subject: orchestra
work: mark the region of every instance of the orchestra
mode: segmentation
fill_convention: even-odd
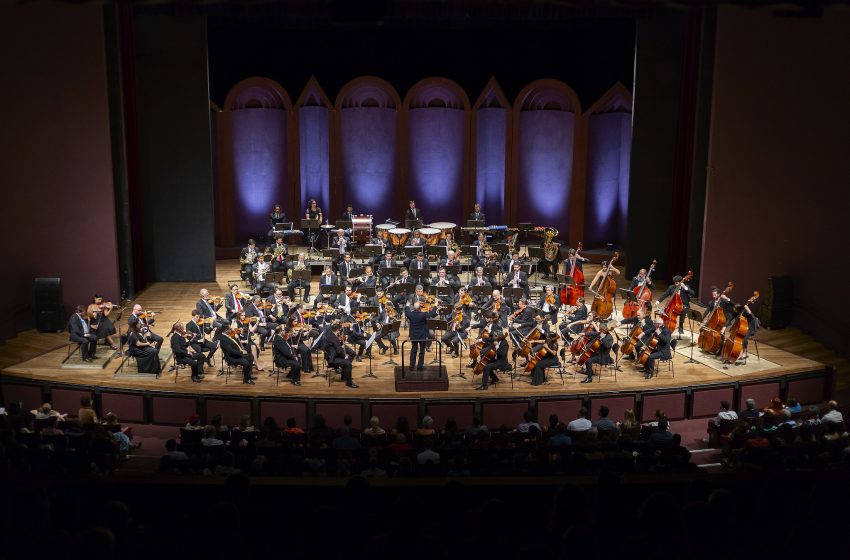
[[[425,354],[440,346],[455,360],[469,350],[474,377],[482,375],[476,389],[484,390],[500,381],[497,373],[507,371],[535,386],[547,383],[546,374],[552,367],[571,368],[584,374],[581,383],[594,381],[594,367],[627,362],[648,381],[655,377],[657,361],[672,359],[677,347],[670,334],[677,330],[680,336],[696,293],[688,284],[692,274],[674,276],[666,290],[656,289],[655,264],[641,269],[619,290],[629,297],[617,296],[617,251],[592,272],[592,282],[585,283],[584,274],[592,260],[581,254],[582,244],[562,250],[556,228],[538,226],[531,233],[540,237],[516,248],[517,230],[489,228],[478,203],[469,214],[469,228],[442,221],[424,228],[422,212],[411,199],[403,217],[408,233],[394,241],[379,233],[356,237],[351,231],[328,224],[320,228],[328,233],[327,245],[339,256],[319,260],[303,248],[293,248],[292,261],[279,226],[287,221],[282,207],[276,204],[269,216],[268,246],[261,250],[251,238],[239,254],[239,281],[230,281],[225,295],[213,295],[205,287],[189,315],[176,321],[168,336],[175,363],[192,369],[191,382],[201,382],[205,365],[214,367],[214,354],[221,348],[223,366],[241,366],[245,384],[254,384],[266,355],[295,387],[302,386],[302,372],[320,376],[313,364],[313,351],[325,352],[324,364],[338,372],[347,387],[357,388],[351,373],[365,359],[372,360],[371,343],[383,353],[399,354],[401,341],[412,346],[405,367],[424,371]],[[724,290],[712,286],[703,321],[696,327],[701,355],[732,365],[747,359],[747,345],[759,326],[751,307],[759,293],[741,305],[730,298],[733,282]],[[93,361],[99,339],[116,350],[113,305],[97,294],[86,308],[80,306],[67,324],[71,342],[79,344],[83,361]],[[127,355],[135,358],[140,372],[159,373],[163,338],[152,331],[157,313],[135,304],[127,319]],[[455,240],[457,228],[476,235],[468,255]],[[309,201],[304,217],[321,222],[323,213],[314,199]],[[348,205],[339,220],[348,224],[362,218]],[[544,258],[535,265],[526,249],[537,243]],[[439,331],[425,323],[432,318],[444,321]],[[317,279],[310,273],[317,264],[323,267]],[[318,292],[311,299],[311,284],[317,280]],[[557,271],[564,273],[545,281]]]

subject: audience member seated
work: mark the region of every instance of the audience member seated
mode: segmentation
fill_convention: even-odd
[[[556,448],[563,446],[568,447],[572,445],[572,440],[568,433],[567,425],[562,422],[559,422],[556,427],[555,431],[556,433],[547,439],[547,447]]]
[[[533,425],[539,432],[540,428],[538,423],[532,419],[531,413],[528,410],[523,413],[523,422],[518,424],[515,431],[521,433],[527,433]]]
[[[297,420],[293,417],[291,417],[286,420],[286,428],[283,430],[290,435],[303,436],[306,432],[301,428],[297,426]]]
[[[613,431],[617,429],[616,423],[608,418],[610,412],[608,406],[602,405],[599,409],[598,413],[600,418],[593,422],[593,426],[599,431],[604,431],[606,430]]]
[[[204,428],[204,437],[200,440],[200,444],[205,447],[215,447],[224,445],[224,441],[218,438],[218,430],[214,425],[210,424]]]
[[[335,450],[340,451],[352,451],[361,448],[360,442],[356,438],[352,436],[348,427],[342,427],[340,430],[338,435],[333,439],[331,447]]]
[[[587,419],[588,412],[586,408],[582,407],[578,412],[577,418],[570,422],[567,427],[569,432],[582,432],[590,430],[592,426],[591,421]]]
[[[731,421],[738,420],[738,416],[736,412],[731,410],[731,404],[727,401],[723,400],[720,404],[721,409],[718,413],[714,420],[714,425],[720,426],[722,420],[726,420]]]
[[[184,428],[188,430],[201,430],[205,427],[200,425],[200,416],[197,414],[192,414],[187,420],[187,422]]]
[[[77,417],[78,417],[79,424],[85,428],[94,426],[98,421],[95,410],[93,409],[91,397],[87,396],[82,396],[80,400],[81,407],[78,411]]]
[[[440,465],[441,455],[433,450],[434,442],[432,438],[426,438],[424,441],[424,450],[417,455],[417,463],[420,465],[432,464],[433,465]]]
[[[804,410],[802,406],[795,398],[791,397],[788,400],[787,410],[791,413],[796,414],[800,413]]]
[[[750,398],[745,401],[745,409],[739,413],[739,417],[743,420],[752,425],[757,423],[761,416],[760,412],[756,408],[756,404],[754,399]]]
[[[422,426],[415,430],[415,435],[419,437],[433,437],[436,433],[433,427],[434,422],[432,417],[428,416],[424,416],[422,420]]]
[[[34,416],[36,421],[42,420],[46,420],[50,418],[55,417],[63,419],[68,416],[52,409],[51,403],[43,403],[40,407],[29,412]]]
[[[640,424],[637,420],[635,412],[631,409],[626,409],[624,412],[624,417],[623,421],[619,425],[621,432],[629,432],[640,428]]]
[[[483,424],[481,417],[476,414],[473,418],[473,423],[465,429],[464,433],[469,439],[473,439],[477,437],[478,433],[482,432],[489,433],[489,430],[487,426]]]
[[[369,421],[369,425],[365,430],[364,428],[363,434],[370,437],[378,437],[386,435],[386,431],[380,425],[380,419],[376,416],[372,416]]]
[[[835,400],[831,400],[828,404],[829,411],[822,416],[821,421],[824,423],[833,423],[837,424],[843,422],[843,416],[841,412],[837,409],[838,405]]]
[[[764,409],[764,413],[770,413],[776,417],[778,417],[785,408],[785,405],[779,397],[773,397],[768,405]]]

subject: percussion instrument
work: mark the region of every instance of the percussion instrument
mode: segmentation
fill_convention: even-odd
[[[391,224],[385,223],[383,224],[379,224],[375,226],[376,234],[376,238],[380,239],[386,243],[388,243],[390,238],[389,232],[397,226]]]
[[[439,229],[427,227],[428,228],[421,228],[417,230],[426,244],[432,246],[436,246],[439,242],[441,238],[440,236],[441,232]]]
[[[356,243],[367,243],[371,241],[371,234],[373,218],[372,215],[361,215],[352,216],[352,240]]]
[[[391,244],[396,247],[404,247],[411,235],[411,230],[406,228],[393,228],[389,230],[389,239]]]
[[[449,222],[435,222],[427,225],[428,228],[432,228],[440,230],[440,240],[444,240],[447,233],[453,233],[453,231],[457,226],[456,224]]]
[[[322,224],[324,225],[320,225],[320,228],[325,231],[335,229],[335,225],[331,224]]]

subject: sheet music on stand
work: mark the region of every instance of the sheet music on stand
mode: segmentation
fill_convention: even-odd
[[[292,281],[299,280],[309,285],[311,278],[311,272],[308,268],[303,270],[293,271],[292,277]]]
[[[447,276],[458,276],[461,272],[461,265],[444,265],[443,267],[445,270]]]
[[[446,256],[446,246],[439,246],[425,245],[425,251],[426,255],[431,256],[437,256],[438,258],[442,258]]]
[[[418,229],[423,227],[423,223],[421,219],[410,220],[406,219],[405,222],[405,228],[413,230]]]
[[[379,306],[374,306],[364,305],[359,308],[361,313],[375,314],[379,313]]]
[[[346,220],[339,220],[334,224],[336,230],[342,229],[346,231],[346,233],[350,230],[352,229],[352,221]]]
[[[323,248],[321,251],[322,257],[331,259],[331,261],[335,261],[339,259],[339,250],[335,248]]]
[[[484,286],[470,286],[469,290],[473,297],[489,297],[492,293],[493,289],[489,284]]]
[[[573,277],[567,275],[561,274],[556,274],[556,278],[559,284],[566,286],[571,286],[575,285]]]
[[[339,285],[320,285],[320,295],[336,295],[340,293],[344,292],[345,288]]]
[[[422,284],[422,279],[428,279],[430,282],[431,274],[429,270],[409,270],[409,276],[415,279],[417,284]]]
[[[500,269],[499,265],[491,265],[484,267],[484,271],[485,275],[492,277],[494,277],[498,275],[500,271]]]
[[[544,248],[539,246],[527,246],[528,253],[530,258],[539,260],[544,258]]]
[[[387,267],[385,268],[379,268],[379,275],[383,278],[389,277],[394,278],[398,276],[400,271],[400,267]]]
[[[502,289],[502,295],[506,298],[512,299],[516,300],[524,297],[524,290],[519,287],[515,288],[510,286],[507,286]]]
[[[399,333],[401,328],[401,320],[396,320],[391,323],[382,325],[381,329],[379,330],[380,334],[377,338],[383,338],[388,337],[394,333]],[[389,359],[381,365],[399,365],[392,357],[391,353]]]
[[[424,248],[421,246],[404,246],[403,249],[404,254],[409,257],[424,253]]]
[[[357,289],[356,292],[366,297],[374,297],[376,292],[376,288],[374,287],[362,286]]]
[[[428,289],[428,293],[432,295],[436,295],[438,298],[450,296],[452,292],[452,288],[449,286],[439,286],[431,285]]]

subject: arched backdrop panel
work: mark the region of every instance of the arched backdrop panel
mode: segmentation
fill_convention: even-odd
[[[589,110],[587,160],[587,182],[584,242],[592,248],[611,243],[619,247],[625,246],[628,205],[629,174],[631,145],[631,97],[625,89],[618,85],[602,98],[599,103]]]
[[[474,111],[475,144],[473,148],[475,155],[474,163],[475,169],[475,202],[479,203],[490,224],[505,224],[505,191],[508,166],[508,144],[510,125],[510,111],[508,102],[495,80],[491,79],[475,106]]]
[[[275,203],[280,203],[289,216],[293,210],[287,202],[289,189],[287,123],[291,106],[287,94],[279,84],[264,78],[251,78],[234,86],[226,101],[230,130],[230,154],[232,162],[233,209],[220,208],[219,212],[232,212],[234,219],[234,232],[238,243],[265,232],[267,227],[267,216]]]
[[[301,188],[300,195],[301,207],[298,213],[303,216],[308,200],[315,199],[323,210],[329,208],[330,196],[329,121],[329,111],[325,106],[318,106],[304,106],[298,109],[300,161],[300,174]]]
[[[343,88],[337,101],[339,120],[339,199],[335,205],[342,209],[349,203],[353,204],[355,212],[373,214],[375,223],[380,223],[390,217],[396,218],[397,180],[397,147],[399,98],[390,85],[376,78],[361,78]],[[331,215],[333,220],[337,217],[338,211]]]
[[[516,213],[518,222],[532,222],[538,225],[550,225],[559,229],[562,238],[567,238],[570,210],[570,198],[573,174],[573,155],[575,136],[577,101],[567,86],[553,80],[544,80],[542,84],[532,83],[521,93],[515,106],[518,110],[517,153],[517,203]]]
[[[422,81],[411,88],[405,101],[408,112],[407,140],[408,160],[407,178],[410,198],[414,199],[422,209],[426,222],[445,221],[460,223],[463,213],[463,192],[465,183],[468,99],[460,87],[448,80],[436,78]]]

